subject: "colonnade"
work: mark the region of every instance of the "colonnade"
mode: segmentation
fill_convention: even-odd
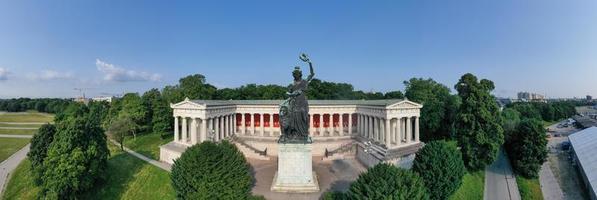
[[[318,113],[309,114],[309,133],[312,137],[317,136],[317,137],[336,136],[352,136],[356,127],[356,120],[352,119],[357,117],[355,113],[330,113],[328,114]],[[279,136],[280,132],[279,123],[279,115],[272,113],[239,113],[240,119],[238,119],[236,130],[239,135],[256,136]]]
[[[358,124],[357,128],[361,137],[373,140],[385,145],[388,148],[396,147],[416,142],[419,142],[419,117],[415,116],[402,117],[386,118],[363,114],[358,114]]]
[[[190,145],[200,143],[206,140],[219,141],[232,135],[236,132],[234,130],[235,122],[235,115],[231,114],[223,115],[206,118],[202,118],[181,116],[174,116],[174,141],[184,144],[188,144]]]

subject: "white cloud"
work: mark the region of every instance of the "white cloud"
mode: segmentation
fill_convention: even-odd
[[[73,73],[71,72],[59,72],[52,70],[44,70],[37,74],[33,74],[29,76],[30,79],[37,80],[62,80],[73,79],[74,77]]]
[[[104,80],[109,81],[123,82],[136,81],[161,81],[161,75],[155,73],[151,74],[146,72],[140,72],[132,70],[128,70],[100,60],[96,58],[96,66],[98,70],[104,74]]]
[[[6,80],[8,79],[8,75],[11,73],[5,68],[1,68],[0,66],[0,81]]]

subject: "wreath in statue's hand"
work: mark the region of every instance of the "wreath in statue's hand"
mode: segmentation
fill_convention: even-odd
[[[303,53],[298,57],[304,62],[310,62],[310,59],[309,59],[307,54]]]

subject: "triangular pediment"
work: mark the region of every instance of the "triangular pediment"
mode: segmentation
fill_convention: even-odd
[[[423,107],[422,105],[408,100],[405,100],[389,105],[388,108],[419,108],[419,109]]]
[[[171,104],[170,107],[174,109],[204,109],[205,107],[205,105],[196,103],[191,101],[188,98],[183,101],[175,104]]]

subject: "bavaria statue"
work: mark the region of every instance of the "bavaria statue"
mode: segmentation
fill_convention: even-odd
[[[309,106],[307,100],[306,94],[309,82],[313,79],[314,75],[313,65],[307,55],[303,53],[299,58],[304,62],[308,63],[310,72],[309,76],[305,79],[302,78],[302,72],[297,65],[292,73],[294,80],[287,93],[288,97],[280,106],[279,117],[280,115],[281,135],[278,142],[283,143],[310,143],[311,141],[309,134]]]

